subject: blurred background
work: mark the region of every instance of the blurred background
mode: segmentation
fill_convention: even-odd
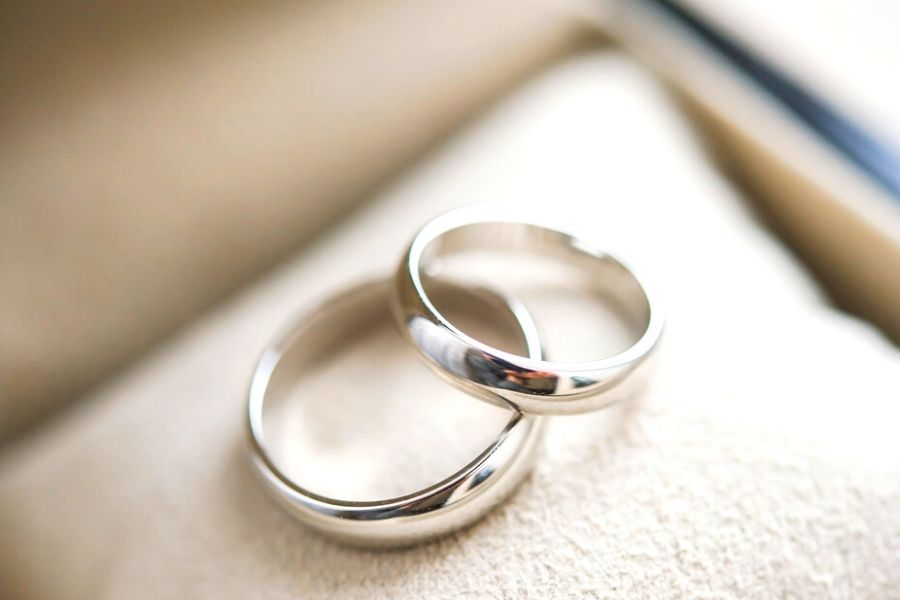
[[[672,19],[672,3],[653,0],[627,2],[351,0],[173,2],[12,0],[0,5],[0,330],[0,440],[27,431],[210,308],[319,236],[463,123],[555,61],[598,45],[620,49],[668,83],[671,96],[709,143],[711,160],[744,190],[749,203],[808,266],[836,302],[900,340],[897,203],[886,190],[746,77]],[[900,7],[889,0],[799,0],[794,2],[685,0],[681,5],[882,139],[900,139],[900,42]]]

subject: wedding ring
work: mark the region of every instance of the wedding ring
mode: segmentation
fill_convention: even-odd
[[[353,288],[330,299],[312,310],[266,349],[255,370],[250,387],[247,412],[251,461],[268,492],[288,511],[306,525],[345,542],[372,546],[403,545],[442,535],[474,522],[507,496],[528,472],[542,430],[540,418],[523,414],[509,406],[509,420],[497,437],[474,459],[450,477],[415,493],[383,500],[351,501],[327,497],[305,488],[289,477],[267,441],[264,411],[270,402],[278,403],[281,391],[290,387],[285,381],[291,370],[317,360],[320,354],[332,348],[340,336],[354,335],[377,317],[391,322],[389,301],[391,285],[389,281],[373,281]],[[521,305],[485,289],[467,289],[447,284],[439,290],[445,300],[468,303],[467,310],[486,315],[520,337],[516,347],[535,360],[540,360],[542,353],[536,327]],[[366,381],[372,388],[372,401],[378,402],[378,381]],[[359,375],[353,371],[339,374],[340,381]],[[309,398],[309,401],[328,401],[328,398]],[[409,394],[425,393],[414,389]]]
[[[653,304],[645,286],[623,262],[571,233],[525,217],[496,205],[472,205],[445,214],[426,224],[412,240],[395,276],[394,314],[398,324],[432,367],[455,385],[489,401],[499,395],[526,413],[551,415],[580,413],[599,409],[633,394],[643,382],[648,363],[647,359],[660,339],[664,320],[661,310]],[[465,334],[439,312],[426,290],[431,288],[429,272],[433,264],[453,254],[473,250],[504,250],[543,255],[566,261],[590,274],[592,289],[600,289],[619,304],[639,326],[640,334],[631,346],[616,355],[584,362],[554,362],[514,354],[493,347]]]

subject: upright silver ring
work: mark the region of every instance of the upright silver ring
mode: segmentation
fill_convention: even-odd
[[[385,319],[390,320],[390,281],[383,280],[364,283],[330,299],[314,309],[281,336],[265,351],[256,368],[250,385],[247,415],[251,461],[268,492],[289,512],[306,525],[346,542],[369,546],[406,545],[445,534],[472,523],[505,498],[529,471],[542,428],[541,418],[520,413],[511,407],[509,421],[493,442],[473,460],[453,475],[425,489],[405,496],[373,501],[347,501],[323,496],[298,485],[280,469],[267,449],[263,415],[273,375],[287,353],[299,345],[316,348],[319,329],[354,331],[371,312],[364,307],[383,307]],[[518,330],[525,351],[536,361],[542,357],[541,345],[535,325],[521,306],[506,298],[483,289],[469,290],[455,286],[455,293],[462,292],[480,303],[478,310],[491,309]]]
[[[580,413],[599,409],[630,395],[642,384],[650,356],[661,336],[664,320],[662,312],[652,301],[645,285],[624,263],[577,236],[517,214],[496,205],[472,205],[446,213],[425,225],[412,240],[395,276],[394,314],[399,325],[434,369],[457,386],[489,401],[499,395],[527,413],[552,415]],[[613,356],[582,362],[555,362],[512,354],[483,343],[462,332],[439,312],[426,290],[428,268],[434,260],[457,252],[481,250],[510,250],[558,257],[592,273],[597,287],[615,298],[643,329],[631,347]]]

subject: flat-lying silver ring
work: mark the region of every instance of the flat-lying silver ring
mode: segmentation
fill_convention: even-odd
[[[529,471],[542,427],[541,418],[522,414],[511,406],[509,421],[493,442],[473,460],[453,475],[425,489],[405,496],[375,501],[347,501],[322,496],[295,483],[280,469],[267,449],[263,416],[273,374],[291,350],[317,346],[317,330],[333,331],[360,326],[376,306],[384,309],[384,318],[390,320],[389,298],[391,285],[388,279],[362,284],[332,298],[312,310],[273,342],[263,354],[252,377],[247,412],[251,461],[268,492],[289,512],[306,525],[345,542],[369,546],[406,545],[445,534],[474,522],[506,497]],[[497,319],[506,319],[521,338],[525,351],[535,359],[541,358],[541,346],[535,325],[521,305],[490,291],[447,286],[454,293],[461,293],[478,304],[476,309],[497,312]]]
[[[392,302],[398,324],[431,366],[457,386],[474,393],[489,392],[503,397],[524,412],[538,414],[571,414],[596,410],[629,396],[643,383],[648,358],[660,339],[664,321],[662,311],[652,303],[645,284],[621,261],[571,233],[529,219],[497,205],[471,205],[442,215],[428,223],[417,233],[403,256],[395,277],[395,293]],[[585,362],[552,362],[505,352],[477,340],[459,330],[438,311],[426,292],[427,272],[433,261],[457,252],[470,250],[511,250],[558,257],[592,273],[599,287],[617,299],[643,327],[639,337],[631,346],[616,355]],[[489,401],[493,396],[481,396]]]

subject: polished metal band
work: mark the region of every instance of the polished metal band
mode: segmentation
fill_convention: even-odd
[[[346,542],[367,545],[404,545],[445,534],[475,521],[508,495],[528,472],[540,437],[541,419],[510,410],[510,420],[495,440],[472,461],[448,478],[413,494],[384,500],[360,502],[328,498],[300,486],[284,474],[267,448],[263,415],[272,392],[273,380],[277,372],[291,353],[300,350],[300,359],[328,343],[335,331],[350,331],[363,325],[360,321],[369,318],[373,311],[383,310],[384,318],[389,319],[390,282],[376,281],[363,284],[328,300],[312,310],[265,351],[255,370],[249,391],[248,414],[249,445],[252,463],[269,493],[303,523]],[[440,291],[458,301],[473,303],[472,310],[486,312],[520,334],[523,350],[534,360],[541,360],[541,347],[536,328],[521,306],[492,292],[446,285]]]
[[[652,303],[644,283],[622,262],[579,237],[495,205],[473,205],[444,214],[425,225],[413,239],[395,275],[394,313],[400,327],[433,367],[457,386],[488,400],[497,394],[529,414],[570,414],[596,410],[632,394],[642,382],[648,358],[661,336],[664,319],[660,308]],[[478,249],[515,251],[557,257],[586,270],[592,275],[594,287],[616,298],[618,302],[642,328],[639,338],[628,348],[614,356],[583,362],[552,362],[502,351],[465,334],[440,313],[429,295],[431,288],[427,274],[432,261],[454,253]]]

